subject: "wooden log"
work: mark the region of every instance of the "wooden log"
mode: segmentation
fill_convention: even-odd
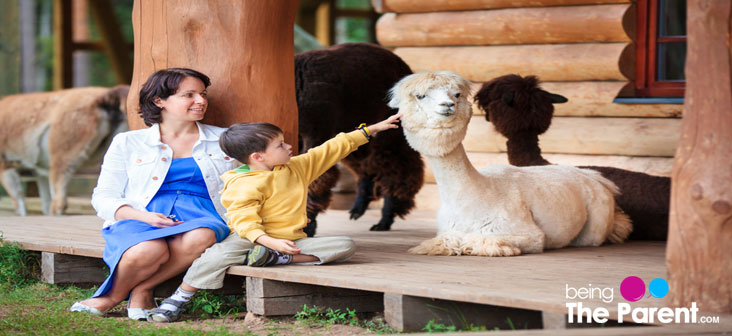
[[[674,155],[681,128],[681,120],[666,118],[589,118],[555,117],[549,130],[538,137],[543,153],[614,155],[647,156],[669,157]],[[496,132],[492,125],[481,116],[474,116],[468,126],[467,135],[463,142],[466,150],[474,152],[506,152],[506,138]]]
[[[472,81],[483,82],[505,74],[535,75],[546,81],[628,80],[634,77],[634,47],[629,43],[586,43],[582,44],[531,45],[453,47],[408,47],[398,48],[393,51],[406,62],[414,72],[429,70],[448,70],[453,71]]]
[[[22,77],[21,67],[23,57],[21,49],[21,26],[20,3],[17,1],[4,1],[0,3],[0,19],[3,23],[0,27],[0,66],[3,70],[3,74],[0,78],[0,97],[7,95],[20,93],[22,89],[21,81]]]
[[[73,71],[72,48],[72,20],[71,16],[72,10],[71,5],[71,1],[65,0],[53,0],[53,53],[53,90],[59,90],[73,87]]]
[[[293,24],[299,1],[215,1],[173,0],[169,1],[137,0],[133,8],[133,24],[135,40],[134,72],[127,103],[130,127],[136,129],[145,127],[138,115],[138,96],[140,87],[153,71],[173,67],[186,67],[198,70],[208,75],[213,82],[209,90],[209,105],[205,123],[226,127],[236,122],[266,121],[277,125],[284,130],[286,141],[292,144],[297,144],[297,108],[295,99],[294,76]]]
[[[407,14],[389,13],[381,16],[376,25],[377,38],[380,44],[388,46],[429,46],[474,45],[528,44],[595,42],[627,42],[631,40],[623,27],[623,22],[635,22],[634,11],[629,11],[630,4],[584,6],[516,8],[492,10],[443,12]]]
[[[487,330],[500,329],[508,329],[512,328],[506,318],[510,318],[512,324],[528,329],[541,328],[541,313],[537,311],[461,302],[426,298],[398,294],[384,293],[384,316],[387,323],[393,328],[399,331],[421,331],[430,321],[441,324],[454,326],[459,329],[467,328],[471,326],[484,326]]]
[[[545,154],[542,156],[553,164],[579,166],[599,166],[614,167],[659,176],[670,176],[674,159],[671,157],[639,157],[607,155],[587,155],[565,154]],[[479,169],[494,164],[509,164],[507,154],[503,152],[497,153],[468,152],[467,154],[469,159],[474,166]],[[425,183],[435,183],[434,173],[427,163],[425,170]]]
[[[732,185],[732,96],[732,53],[728,38],[732,24],[732,5],[731,1],[689,0],[687,6],[688,47],[686,65],[686,101],[681,138],[673,169],[670,222],[666,257],[671,291],[668,300],[671,305],[678,307],[688,307],[695,301],[701,311],[720,313],[732,313],[732,244]]]
[[[612,81],[587,81],[585,82],[544,82],[539,85],[547,91],[565,96],[570,101],[562,104],[555,104],[554,116],[594,116],[617,117],[681,117],[684,104],[637,104],[613,103],[614,99],[626,88],[628,82]],[[484,111],[474,104],[473,111],[475,115],[483,115]],[[474,83],[472,89],[475,95],[483,83]]]
[[[128,47],[115,14],[112,5],[109,0],[96,0],[88,2],[97,27],[101,35],[105,50],[118,83],[127,85],[131,81],[132,77],[133,65],[131,55],[131,51]]]
[[[487,9],[525,7],[543,7],[573,5],[599,4],[622,3],[627,3],[631,1],[627,0],[452,0],[448,1],[442,0],[371,0],[372,5],[378,13],[396,12],[400,13],[415,12],[428,12],[447,11],[464,10]]]
[[[41,260],[42,276],[42,281],[52,284],[91,283],[100,284],[106,279],[105,270],[105,264],[101,258],[97,258],[73,255],[46,252],[42,252]]]
[[[260,278],[246,277],[247,311],[260,315],[270,316],[287,315],[292,315],[302,310],[302,305],[315,306],[326,308],[339,309],[344,312],[348,309],[354,309],[358,312],[378,312],[383,311],[383,295],[379,293],[366,291],[279,281]]]

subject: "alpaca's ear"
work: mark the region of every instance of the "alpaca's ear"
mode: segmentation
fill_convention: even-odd
[[[561,95],[555,94],[542,90],[543,92],[547,94],[547,95],[550,99],[552,103],[556,104],[557,103],[564,103],[568,102],[568,99],[565,97]]]
[[[398,84],[391,88],[388,93],[387,96],[388,103],[387,104],[390,108],[397,109],[401,103],[401,101],[399,91],[399,86]]]

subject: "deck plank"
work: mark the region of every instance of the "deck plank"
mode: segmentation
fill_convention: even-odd
[[[407,254],[407,249],[434,235],[436,228],[433,212],[417,211],[405,220],[397,220],[390,232],[372,232],[367,229],[378,220],[379,210],[370,210],[358,221],[348,220],[348,211],[332,210],[319,217],[318,236],[347,235],[353,237],[357,245],[357,254],[348,263],[318,266],[299,266],[256,268],[241,266],[232,267],[228,273],[275,280],[468,302],[560,313],[566,313],[565,286],[576,287],[614,288],[613,301],[605,304],[600,298],[581,300],[585,307],[606,307],[612,319],[617,319],[617,302],[626,302],[620,295],[619,284],[627,276],[636,275],[648,282],[653,278],[666,276],[665,257],[665,244],[656,242],[634,242],[621,245],[608,245],[596,248],[569,248],[549,251],[539,254],[502,258],[463,256],[420,256]],[[94,216],[39,217],[0,217],[0,229],[6,240],[17,241],[29,249],[97,257],[102,256],[103,242],[100,232],[102,221]],[[664,307],[666,303],[664,299],[647,298],[630,305],[634,307]]]

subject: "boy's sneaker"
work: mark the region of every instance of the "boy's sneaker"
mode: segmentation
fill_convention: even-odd
[[[261,245],[255,245],[249,252],[247,258],[247,265],[254,267],[271,266],[276,264],[277,258],[277,253],[273,250]]]
[[[255,245],[249,252],[247,256],[247,265],[250,266],[255,267],[272,266],[280,264],[287,264],[291,263],[292,259],[291,255],[284,254],[261,245]]]

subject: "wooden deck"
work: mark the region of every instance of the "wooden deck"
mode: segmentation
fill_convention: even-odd
[[[654,278],[666,276],[664,252],[666,244],[655,242],[636,242],[592,248],[570,248],[550,251],[540,254],[503,258],[460,256],[420,256],[407,254],[407,249],[435,234],[434,214],[430,212],[417,212],[405,220],[397,221],[390,232],[371,232],[367,229],[378,220],[379,212],[370,210],[359,221],[349,221],[347,211],[332,210],[319,218],[318,235],[349,235],[355,240],[358,248],[356,255],[347,263],[318,266],[296,266],[257,268],[242,266],[232,267],[228,273],[249,277],[333,287],[523,309],[561,315],[567,314],[565,303],[581,301],[586,308],[604,307],[608,309],[611,319],[618,319],[617,303],[626,301],[620,296],[619,285],[624,278],[631,275],[639,276],[647,283]],[[103,243],[99,230],[103,221],[93,216],[40,217],[0,217],[0,229],[6,240],[18,241],[27,249],[95,257],[102,257]],[[566,286],[574,288],[613,288],[612,302],[605,303],[601,297],[567,300]],[[629,303],[633,307],[666,307],[665,299],[645,298],[635,303]]]

